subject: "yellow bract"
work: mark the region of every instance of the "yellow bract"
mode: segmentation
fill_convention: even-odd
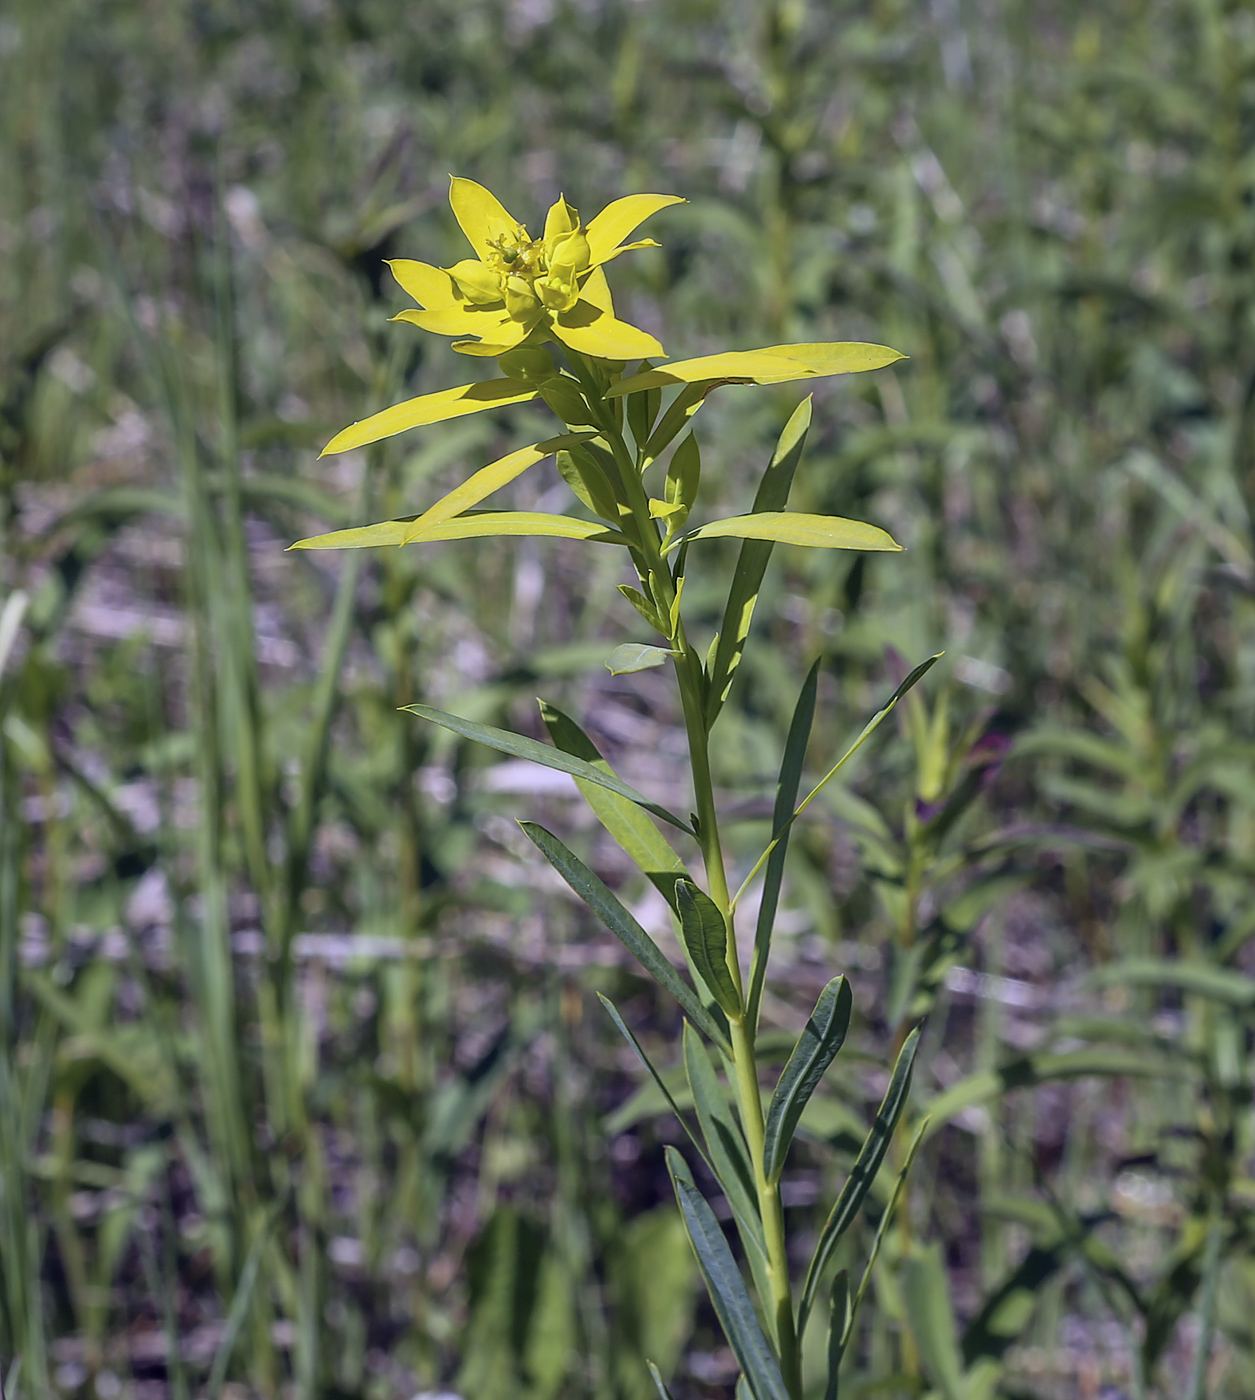
[[[453,347],[466,354],[497,357],[527,340],[555,338],[582,354],[615,360],[666,356],[655,337],[617,318],[601,265],[629,249],[656,246],[653,240],[624,241],[646,217],[683,199],[667,195],[636,195],[613,201],[584,228],[577,213],[562,196],[548,211],[542,236],[534,240],[487,189],[471,180],[453,177],[449,198],[455,217],[477,255],[445,270],[412,260],[395,260],[389,264],[399,283],[422,309],[403,311],[396,317],[435,333],[461,337]]]

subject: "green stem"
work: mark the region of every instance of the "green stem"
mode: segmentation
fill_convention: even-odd
[[[767,1177],[764,1162],[765,1126],[761,1091],[756,1070],[755,1029],[744,1016],[729,1016],[732,1044],[732,1070],[739,1113],[753,1169],[759,1209],[763,1223],[770,1297],[765,1299],[786,1385],[793,1400],[802,1400],[801,1372],[779,1181]],[[728,966],[739,993],[743,988],[735,935],[733,912],[722,851],[709,754],[709,733],[705,717],[705,680],[701,659],[688,643],[682,621],[677,620],[673,637],[674,665],[683,709],[698,822],[698,836],[710,895],[725,917],[728,935]],[[632,511],[645,567],[658,578],[670,604],[675,598],[675,579],[662,554],[657,523],[652,519],[637,465],[614,418],[598,392],[590,365],[576,361],[576,371],[598,416],[598,426],[612,450],[625,499]]]

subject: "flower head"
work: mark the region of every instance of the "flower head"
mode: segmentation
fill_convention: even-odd
[[[421,309],[402,311],[396,318],[436,333],[459,336],[452,348],[471,355],[497,357],[523,344],[555,338],[579,353],[614,360],[666,356],[657,339],[616,317],[603,265],[624,251],[658,245],[652,240],[624,241],[644,219],[668,205],[685,202],[677,196],[635,195],[614,201],[584,227],[576,210],[561,196],[548,212],[541,237],[533,238],[487,189],[472,180],[452,178],[449,203],[476,255],[443,270],[414,260],[395,260],[389,264],[400,285],[418,302]]]

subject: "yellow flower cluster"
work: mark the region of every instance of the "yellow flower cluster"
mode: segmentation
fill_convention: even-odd
[[[666,354],[656,338],[616,317],[603,265],[627,250],[657,246],[652,239],[624,242],[643,220],[668,205],[685,202],[677,196],[637,195],[613,201],[584,228],[576,211],[562,197],[549,209],[542,237],[533,239],[488,190],[472,180],[452,178],[449,203],[476,255],[445,270],[412,260],[395,260],[389,264],[399,283],[422,309],[402,311],[396,318],[435,333],[461,337],[453,348],[475,356],[496,357],[524,344],[555,338],[579,353],[617,361]]]

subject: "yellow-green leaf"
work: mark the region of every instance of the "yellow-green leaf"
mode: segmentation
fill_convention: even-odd
[[[582,433],[559,436],[516,451],[482,468],[434,504],[414,521],[402,544],[425,537],[435,527],[464,513],[520,475],[529,468],[559,450],[577,445],[594,434]]]
[[[510,536],[547,536],[603,543],[627,544],[623,536],[599,523],[586,521],[567,516],[525,512],[476,511],[436,525],[415,538],[408,537],[416,517],[408,517],[367,526],[337,531],[300,541],[289,547],[293,549],[334,549],[435,542],[471,538]]]
[[[643,221],[665,207],[687,201],[677,196],[650,194],[639,194],[618,199],[605,207],[591,221],[586,230],[592,263],[597,264],[606,261],[625,249],[619,246]]]
[[[666,352],[653,336],[599,309],[583,298],[573,309],[554,318],[553,332],[563,342],[580,353],[606,359],[623,360],[651,357],[665,358]]]
[[[704,525],[692,532],[691,538],[729,537],[772,541],[809,547],[851,549],[877,551],[896,551],[902,549],[886,531],[872,525],[839,517],[781,511],[759,513],[727,518]]]
[[[500,378],[423,395],[386,409],[341,431],[326,446],[320,456],[335,454],[372,443],[415,427],[434,424],[496,407],[528,401],[536,396],[536,387],[521,380]]]
[[[608,391],[611,397],[639,390],[678,384],[714,381],[766,384],[878,369],[906,357],[886,346],[856,342],[783,344],[752,351],[722,353],[679,362],[644,372],[622,380]]]

